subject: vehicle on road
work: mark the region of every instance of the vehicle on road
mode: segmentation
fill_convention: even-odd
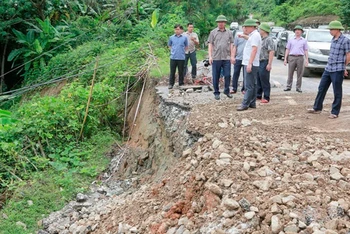
[[[277,44],[276,48],[276,52],[275,52],[277,59],[282,59],[285,55],[286,48],[288,40],[294,37],[294,35],[295,35],[293,31],[285,31],[281,32],[280,38]]]
[[[309,62],[308,66],[304,68],[304,72],[303,76],[307,77],[311,75],[309,74],[314,71],[319,72],[323,72],[323,71],[327,64],[329,56],[332,37],[330,34],[329,30],[325,29],[310,29],[305,31],[305,37],[308,42],[308,46],[309,48],[308,52],[309,56]],[[350,71],[350,66],[348,66],[346,70]],[[349,76],[346,78],[350,78],[350,74]]]
[[[239,29],[239,25],[238,22],[232,22],[230,25],[230,30],[235,30]]]
[[[274,44],[274,52],[275,50],[274,56],[277,56],[277,47],[278,43],[280,40],[281,36],[283,32],[283,31],[279,32],[275,33],[277,34],[271,34],[270,32],[270,36],[272,37]],[[273,36],[274,35],[276,36]]]

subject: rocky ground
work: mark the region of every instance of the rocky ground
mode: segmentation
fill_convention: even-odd
[[[194,90],[184,91],[175,89],[169,93],[165,87],[158,87],[158,99],[163,102],[154,105],[154,112],[146,113],[166,123],[163,131],[167,132],[170,150],[157,156],[166,158],[162,162],[152,166],[152,170],[134,170],[127,176],[113,180],[118,186],[101,185],[87,195],[79,194],[73,202],[62,211],[58,212],[43,220],[44,233],[159,233],[176,234],[207,233],[213,234],[230,233],[279,234],[288,233],[321,234],[350,233],[350,141],[350,105],[349,96],[344,97],[343,109],[339,118],[332,120],[327,118],[331,100],[327,99],[324,113],[316,115],[306,114],[306,108],[311,105],[315,94],[283,93],[274,88],[271,103],[243,112],[238,112],[234,109],[239,105],[242,95],[236,94],[234,100],[223,97],[221,101],[214,101],[212,93],[205,88],[202,92]],[[139,139],[133,143],[132,147],[145,144]],[[164,109],[164,101],[173,108]],[[154,138],[147,148],[155,143],[158,138]],[[174,152],[175,147],[177,153],[169,156],[170,152]],[[144,130],[136,134],[139,138]],[[173,116],[168,120],[167,113]],[[142,160],[151,160],[146,156]]]

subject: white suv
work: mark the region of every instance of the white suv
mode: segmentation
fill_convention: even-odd
[[[309,65],[304,68],[304,72],[303,76],[308,77],[311,71],[323,71],[327,64],[330,51],[332,37],[330,34],[329,30],[323,29],[306,29],[303,35],[308,42],[308,46],[309,48],[308,52],[309,56]],[[346,70],[350,70],[350,66],[348,66]]]

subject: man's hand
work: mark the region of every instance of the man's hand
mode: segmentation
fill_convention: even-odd
[[[305,66],[308,67],[308,63],[309,64],[307,59],[306,61],[305,59]]]
[[[232,56],[231,59],[231,64],[235,64],[236,62],[236,58]]]
[[[271,71],[272,67],[271,64],[268,64],[266,68],[267,71]]]
[[[252,64],[248,64],[246,69],[247,73],[251,73],[252,71]]]
[[[209,57],[209,64],[212,65],[213,61],[212,57]]]
[[[287,63],[287,60],[285,58],[284,60],[284,64],[286,67]]]
[[[348,71],[346,69],[344,72],[344,77],[348,77]]]

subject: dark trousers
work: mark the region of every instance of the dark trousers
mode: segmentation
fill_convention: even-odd
[[[257,83],[257,98],[262,98],[262,96],[267,100],[269,101],[270,99],[270,93],[271,89],[270,80],[270,71],[267,71],[266,68],[268,64],[268,60],[261,60],[260,63],[258,74]]]
[[[175,78],[176,68],[178,69],[179,81],[179,86],[184,85],[184,66],[185,60],[176,60],[170,59],[170,71],[169,84],[170,86],[174,86],[175,82]]]
[[[242,104],[243,107],[255,107],[256,105],[256,100],[257,92],[256,88],[257,84],[257,79],[259,67],[257,66],[252,66],[252,70],[250,73],[246,72],[245,83],[245,92]],[[247,66],[245,64],[244,68],[246,71]]]
[[[237,91],[238,87],[238,82],[241,71],[242,67],[243,68],[242,61],[243,60],[236,60],[235,64],[234,65],[234,70],[232,78],[232,83],[233,91]],[[243,83],[241,91],[245,90],[244,89],[244,81],[246,73],[247,72],[243,69]]]
[[[332,105],[332,109],[331,113],[338,116],[341,108],[342,98],[342,85],[344,77],[344,71],[330,72],[329,72],[325,70],[321,78],[320,85],[319,83],[318,91],[313,108],[315,109],[313,110],[321,111],[323,108],[323,102],[330,85],[332,82],[334,96],[334,100]]]
[[[214,95],[220,95],[219,86],[220,74],[222,68],[223,70],[225,83],[224,92],[225,94],[229,94],[230,78],[231,68],[231,64],[230,60],[214,60],[212,64],[212,72],[214,91]]]
[[[197,74],[197,65],[196,67],[197,63],[196,52],[195,50],[194,52],[186,54],[185,61],[184,70],[184,74],[187,75],[188,69],[188,61],[189,59],[192,67],[191,75],[193,79],[194,78],[195,78]]]

